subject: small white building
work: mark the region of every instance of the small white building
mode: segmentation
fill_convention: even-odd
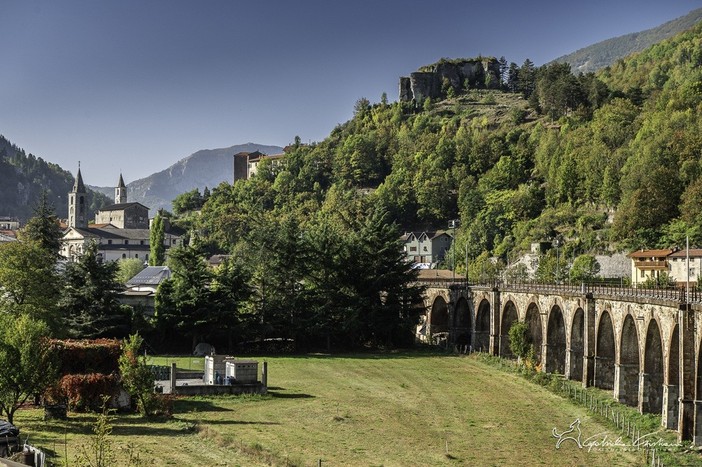
[[[0,216],[0,230],[8,230],[15,231],[19,229],[19,221],[18,219],[6,216]]]
[[[680,285],[685,285],[688,280],[688,276],[686,270],[688,253],[685,249],[671,253],[667,258],[669,269],[669,275]],[[689,280],[691,285],[697,284],[702,270],[702,249],[689,249]]]

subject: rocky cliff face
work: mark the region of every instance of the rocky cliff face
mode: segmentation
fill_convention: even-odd
[[[427,98],[435,99],[445,97],[447,85],[453,88],[455,92],[461,92],[470,89],[499,89],[500,78],[499,62],[494,58],[482,58],[445,61],[443,60],[423,68],[407,77],[401,77],[399,87],[399,97],[401,101],[413,101],[420,102]]]

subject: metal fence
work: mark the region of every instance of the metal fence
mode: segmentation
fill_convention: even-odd
[[[631,299],[676,301],[681,304],[702,304],[702,290],[696,286],[690,288],[671,286],[673,287],[657,287],[649,288],[628,286],[609,283],[599,283],[595,282],[574,284],[570,283],[555,284],[532,281],[513,281],[495,280],[475,282],[470,282],[464,279],[432,279],[419,281],[423,285],[429,287],[452,288],[494,289],[508,291],[532,293],[536,292],[569,295],[594,295],[618,297]]]

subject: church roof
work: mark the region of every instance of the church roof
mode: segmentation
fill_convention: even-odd
[[[94,237],[107,239],[134,240],[148,240],[150,235],[149,229],[120,229],[109,224],[103,227],[75,228],[73,229],[84,237]]]
[[[122,174],[120,172],[120,175],[118,183],[117,188],[125,188],[125,184],[123,180]]]
[[[80,193],[85,193],[85,188],[80,169],[79,167],[75,180],[73,188],[73,192]]]
[[[149,208],[140,203],[136,202],[130,202],[126,203],[122,203],[109,205],[104,207],[99,210],[103,212],[106,211],[114,211],[123,210],[136,205],[140,206],[148,210]]]

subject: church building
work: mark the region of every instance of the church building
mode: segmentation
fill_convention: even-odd
[[[137,202],[127,202],[127,190],[121,174],[115,192],[114,204],[106,206],[98,211],[95,216],[95,223],[89,223],[89,214],[87,210],[87,194],[79,167],[73,188],[68,197],[68,227],[62,239],[61,255],[70,261],[74,261],[82,255],[88,242],[96,242],[103,260],[110,261],[134,258],[147,262],[150,250],[149,208]],[[184,231],[174,227],[165,221],[164,248],[182,245]]]

